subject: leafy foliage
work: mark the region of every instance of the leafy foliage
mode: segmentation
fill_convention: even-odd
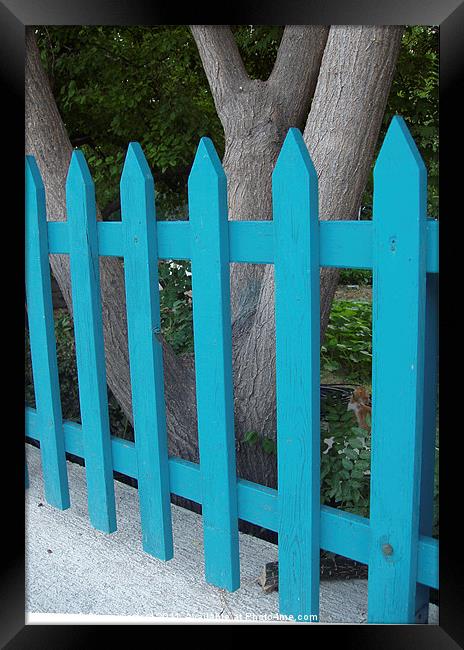
[[[437,26],[407,26],[403,37],[397,65],[377,145],[376,157],[392,118],[396,114],[401,115],[405,120],[417,145],[428,171],[428,216],[437,218],[439,206],[438,201],[439,192],[438,133],[439,109],[438,81],[439,77],[439,30]],[[362,202],[367,208],[365,216],[372,216],[372,196],[373,184],[371,175]]]
[[[159,212],[175,211],[185,202],[187,177],[200,136],[209,135],[220,149],[223,142],[223,131],[217,116],[196,46],[188,26],[110,26],[38,27],[37,39],[43,62],[52,81],[53,92],[71,140],[85,152],[96,186],[97,201],[102,209],[115,201],[126,150],[130,140],[140,142],[148,162],[155,174]]]
[[[336,371],[342,373],[346,380],[362,383],[370,383],[372,356],[372,308],[370,303],[340,300],[333,302],[323,345],[321,347],[321,367],[330,372]]]
[[[245,433],[243,440],[246,444],[253,446],[257,445],[261,446],[264,452],[272,455],[276,455],[277,451],[277,446],[275,440],[267,436],[261,436],[255,431],[249,431]]]
[[[250,25],[248,26],[232,26],[232,30],[247,72],[251,79],[256,79],[267,80],[271,73],[283,33],[283,26],[271,26],[267,25],[263,26]]]
[[[367,517],[369,513],[370,471],[370,434],[357,426],[356,419],[352,411],[346,411],[346,403],[329,399],[325,405],[322,425],[323,435],[321,461],[321,503],[343,508],[345,510]]]
[[[163,288],[160,292],[160,303],[162,334],[177,353],[193,352],[193,333],[190,262],[184,261],[169,262],[159,262],[159,281]]]
[[[347,268],[340,270],[339,280],[339,284],[346,285],[372,285],[372,271],[368,270],[360,269],[355,269]]]
[[[369,506],[370,472],[370,438],[363,429],[358,428],[355,417],[351,411],[347,411],[345,402],[327,399],[321,405],[322,420],[321,425],[321,503],[338,507],[363,516],[368,516]],[[253,446],[260,445],[266,453],[277,454],[277,449],[275,441],[254,431],[248,431],[244,437],[244,442]]]
[[[168,26],[42,26],[35,28],[42,59],[51,80],[54,96],[72,142],[84,150],[95,181],[98,203],[105,214],[118,198],[118,184],[128,142],[135,140],[140,142],[156,179],[158,214],[165,218],[185,214],[187,177],[200,136],[209,135],[221,156],[224,146],[224,135],[195,43],[187,25]],[[378,150],[393,115],[402,114],[411,130],[427,166],[429,181],[429,215],[438,215],[438,27],[408,26],[405,31],[378,144]],[[250,78],[266,80],[271,73],[283,31],[283,26],[233,25],[232,29]],[[363,198],[364,212],[361,218],[369,218],[372,211],[372,177]],[[115,207],[107,213],[118,217]]]

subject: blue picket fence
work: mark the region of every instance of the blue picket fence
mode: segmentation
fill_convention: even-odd
[[[208,583],[233,591],[240,587],[238,518],[279,533],[279,613],[304,621],[319,615],[319,548],[368,564],[368,621],[375,623],[427,622],[429,588],[438,588],[438,541],[432,537],[437,355],[438,221],[426,218],[426,169],[403,119],[397,116],[391,123],[374,169],[374,221],[319,221],[317,176],[299,130],[290,129],[273,172],[273,221],[228,221],[226,177],[211,140],[202,138],[189,179],[189,221],[156,222],[154,182],[139,143],[130,143],[120,183],[122,222],[97,222],[93,183],[82,152],[73,151],[67,181],[67,222],[47,222],[43,184],[34,157],[26,157],[26,289],[36,408],[26,408],[26,436],[40,441],[45,496],[49,504],[64,510],[70,506],[65,451],[85,459],[90,523],[108,534],[116,529],[113,470],[137,479],[144,551],[164,561],[173,557],[170,492],[201,504],[204,528],[205,577]],[[321,266],[373,269],[373,398],[370,519],[320,505],[320,337],[319,272]],[[229,271],[230,262],[275,264],[278,490],[237,478],[235,460]],[[160,259],[191,259],[195,362],[200,465],[168,456],[164,396],[157,264]],[[99,255],[124,257],[124,263],[135,444],[110,436],[99,282]],[[82,425],[62,419],[60,401],[48,254],[70,255],[75,340]]]

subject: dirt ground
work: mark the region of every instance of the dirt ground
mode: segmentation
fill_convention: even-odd
[[[361,301],[372,302],[372,286],[368,285],[339,285],[336,291],[335,296],[335,300],[348,300]]]

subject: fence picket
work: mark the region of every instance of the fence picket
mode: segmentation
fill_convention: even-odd
[[[414,623],[419,526],[419,507],[424,365],[424,329],[426,286],[426,169],[403,119],[395,116],[390,125],[374,169],[373,332],[373,391],[368,608],[368,620],[372,623]]]
[[[228,222],[226,177],[211,140],[201,139],[188,182],[190,221],[157,224],[153,179],[139,143],[130,143],[120,183],[122,222],[97,223],[93,181],[81,151],[73,151],[66,184],[68,222],[47,224],[44,187],[34,157],[26,157],[26,291],[34,383],[37,408],[26,408],[26,435],[40,442],[46,501],[62,510],[70,505],[65,450],[85,459],[90,521],[94,527],[108,533],[116,529],[113,469],[138,480],[144,551],[166,561],[173,556],[170,492],[201,504],[204,530],[205,578],[211,584],[233,591],[240,586],[238,517],[279,533],[279,612],[303,621],[319,619],[319,550],[323,548],[369,564],[368,619],[370,623],[426,623],[428,616],[429,588],[438,588],[438,541],[432,538],[438,338],[438,222],[426,218],[426,170],[404,120],[393,118],[374,169],[374,222],[318,222],[318,178],[299,130],[289,129],[272,177],[273,222]],[[320,266],[373,268],[373,390],[370,519],[320,505]],[[278,490],[236,478],[229,264],[249,261],[275,264],[275,296]],[[191,259],[195,364],[200,464],[168,457],[157,260],[171,257]],[[98,257],[102,255],[124,256],[129,354],[135,443],[110,437]],[[75,338],[82,425],[62,421],[48,254],[69,253]],[[26,460],[25,485],[30,485]]]
[[[198,429],[202,491],[202,504],[205,556],[205,577],[209,583],[233,591],[240,585],[237,491],[233,399],[228,228],[226,177],[211,140],[202,137],[198,148],[188,182],[189,216],[192,235],[192,291]]]
[[[273,214],[275,238],[275,292],[278,490],[280,519],[279,524],[279,601],[281,614],[297,616],[319,616],[320,501],[320,288],[319,275],[319,233],[317,176],[300,132],[296,129],[290,129],[280,153],[272,178]]]
[[[105,366],[100,286],[96,210],[93,182],[82,152],[75,150],[72,155],[66,185],[67,213],[68,217],[73,315],[81,417],[84,437],[86,477],[87,481],[89,517],[94,527],[105,532],[116,531],[116,517]]]
[[[121,179],[121,211],[124,228],[124,263],[129,350],[135,442],[138,471],[138,488],[141,514],[143,547],[145,551],[163,560],[172,559],[173,553],[167,438],[165,413],[162,345],[160,339],[160,311],[154,181],[140,145],[133,142],[129,146]]]
[[[33,156],[26,156],[26,268],[25,273],[30,345],[37,413],[40,422],[41,436],[41,454],[45,496],[49,504],[64,510],[70,506],[70,502],[63,431],[55,337],[47,235],[45,191],[38,167]]]

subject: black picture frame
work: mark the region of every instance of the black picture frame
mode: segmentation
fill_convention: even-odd
[[[440,542],[440,626],[341,626],[345,644],[379,648],[464,648],[464,581],[462,577],[462,552],[457,520],[461,509],[459,465],[452,469],[457,456],[455,444],[447,442],[449,434],[456,432],[455,414],[459,414],[460,396],[445,367],[446,359],[454,359],[460,332],[452,333],[453,318],[443,305],[447,291],[459,274],[451,265],[460,259],[460,239],[453,233],[460,206],[461,164],[455,162],[454,153],[463,150],[460,128],[461,110],[456,91],[463,86],[464,42],[464,3],[460,0],[408,0],[384,2],[377,0],[317,0],[310,2],[295,0],[246,3],[234,2],[227,16],[212,8],[194,10],[186,8],[175,14],[176,8],[154,2],[149,4],[139,0],[85,0],[73,3],[56,0],[3,0],[0,4],[0,72],[6,91],[1,105],[4,111],[2,140],[5,169],[2,208],[4,212],[4,251],[12,252],[17,268],[8,272],[3,304],[7,306],[4,319],[12,326],[10,338],[18,343],[18,355],[22,359],[22,322],[10,316],[12,310],[19,315],[23,313],[24,259],[23,206],[24,182],[24,33],[26,25],[107,25],[200,23],[269,24],[419,24],[440,26],[440,406],[440,418],[442,430],[440,504],[441,513]],[[22,366],[17,363],[4,365],[4,375],[19,397],[6,400],[8,414],[15,412],[14,426],[4,427],[4,452],[2,466],[4,506],[12,504],[15,515],[1,517],[5,523],[3,538],[7,550],[2,553],[0,589],[0,645],[12,650],[19,648],[80,648],[89,642],[108,642],[108,626],[25,626],[25,596],[23,439]],[[118,642],[124,643],[128,631],[133,645],[133,633],[117,626]],[[334,633],[340,626],[317,626],[317,634]],[[309,634],[316,634],[314,624]]]

